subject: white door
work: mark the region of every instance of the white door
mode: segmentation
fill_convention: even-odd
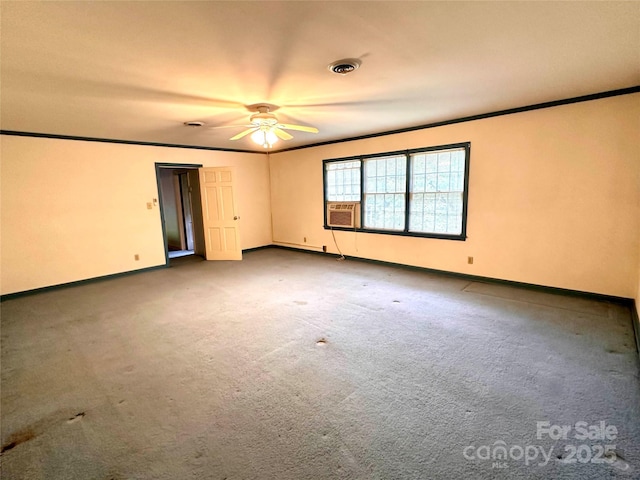
[[[242,253],[240,243],[238,210],[234,191],[235,171],[232,167],[209,167],[199,169],[205,243],[207,260],[242,260]]]

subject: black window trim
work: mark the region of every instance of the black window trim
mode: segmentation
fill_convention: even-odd
[[[404,236],[465,241],[467,237],[467,225],[469,178],[470,166],[471,142],[461,142],[457,143],[394,151],[329,159],[323,159],[323,191],[324,229],[329,230]],[[374,229],[359,227],[354,228],[344,227],[331,227],[327,225],[327,205],[328,201],[327,182],[327,163],[359,161],[361,170],[360,181],[360,195],[361,211],[363,211],[364,193],[363,168],[364,160],[395,155],[404,155],[406,159],[405,219],[403,231]],[[465,161],[464,184],[462,214],[462,226],[460,235],[448,234],[413,232],[409,231],[409,214],[411,167],[411,154],[443,150],[454,149],[463,147],[465,151]]]

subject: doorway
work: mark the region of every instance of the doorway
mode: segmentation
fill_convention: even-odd
[[[165,252],[167,264],[174,258],[197,255],[204,257],[205,253],[202,213],[200,198],[200,189],[198,169],[201,165],[163,164],[156,163],[156,173],[158,186]]]

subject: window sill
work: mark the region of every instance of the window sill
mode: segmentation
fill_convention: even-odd
[[[358,228],[340,227],[330,227],[325,225],[322,227],[326,230],[343,231],[361,233],[390,235],[410,237],[427,238],[461,241],[466,241],[466,234],[448,234],[430,233],[410,232],[404,231],[382,230]]]

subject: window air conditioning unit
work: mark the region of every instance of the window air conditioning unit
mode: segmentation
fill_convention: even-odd
[[[327,226],[332,227],[356,228],[360,227],[360,202],[329,202],[327,205]]]

